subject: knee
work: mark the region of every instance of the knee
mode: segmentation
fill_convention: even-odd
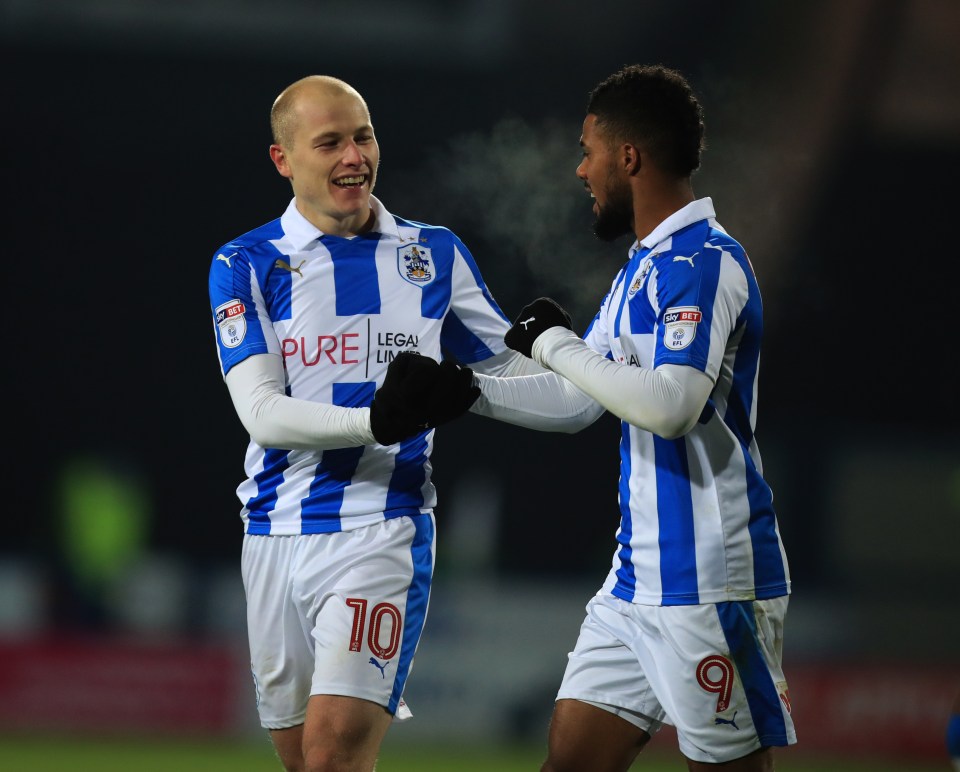
[[[284,768],[285,772],[305,772],[305,766],[302,758],[293,759],[281,757],[281,762]]]
[[[329,747],[314,747],[305,753],[302,772],[348,772],[356,768],[348,754]]]
[[[343,747],[325,746],[315,746],[305,752],[302,772],[359,772],[373,769],[373,763],[367,761],[367,754],[362,751]]]

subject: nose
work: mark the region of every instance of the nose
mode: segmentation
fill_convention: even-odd
[[[344,148],[343,163],[348,166],[358,166],[362,165],[364,160],[363,155],[355,142],[348,142]]]
[[[586,174],[584,170],[585,159],[582,159],[576,168],[575,173],[577,177],[583,181],[586,181]]]

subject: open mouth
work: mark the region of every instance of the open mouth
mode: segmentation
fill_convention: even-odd
[[[359,187],[366,183],[367,179],[367,175],[357,175],[355,176],[348,176],[339,178],[333,181],[336,186],[347,188],[352,188]]]

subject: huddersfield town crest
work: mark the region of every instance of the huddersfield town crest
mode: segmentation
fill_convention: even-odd
[[[419,286],[424,286],[432,282],[436,276],[430,248],[412,244],[398,249],[398,268],[401,276],[407,281]]]
[[[627,296],[629,300],[638,292],[643,285],[652,267],[652,261],[648,256],[644,261],[634,280],[628,290]]]

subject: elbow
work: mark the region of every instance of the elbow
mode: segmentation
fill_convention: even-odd
[[[558,427],[558,431],[568,434],[576,434],[593,424],[596,420],[596,416],[585,414],[581,414],[565,421]]]
[[[253,415],[241,416],[241,422],[248,433],[252,441],[263,448],[282,448],[283,439],[276,430],[268,421],[262,420],[255,414]]]
[[[681,438],[691,431],[697,422],[697,417],[661,415],[646,428],[654,434],[666,440],[675,440]]]
[[[569,416],[559,428],[560,431],[569,434],[575,434],[587,428],[597,421],[606,411],[602,405],[593,400],[589,400],[579,411]]]
[[[278,447],[278,438],[258,422],[254,421],[243,422],[251,440],[262,448],[274,448]]]

